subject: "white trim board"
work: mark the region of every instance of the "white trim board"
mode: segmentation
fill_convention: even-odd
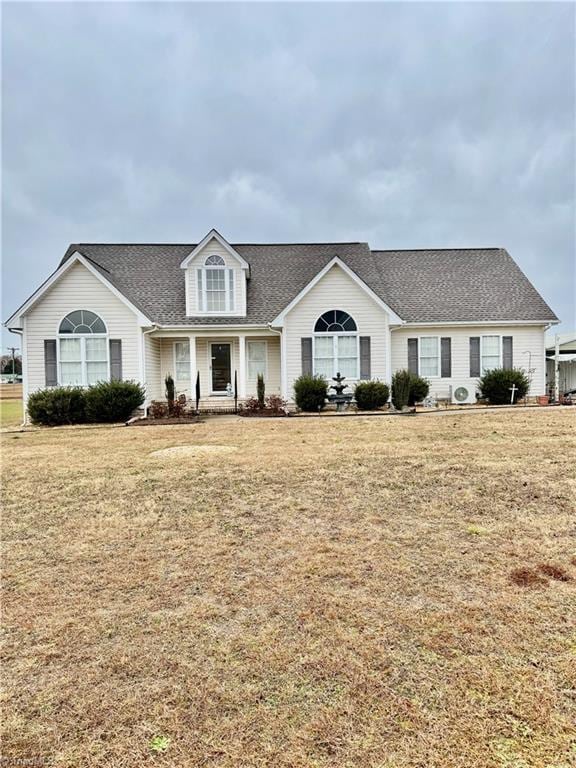
[[[212,239],[216,239],[219,244],[224,248],[229,255],[238,261],[243,269],[249,270],[250,268],[248,263],[243,258],[220,234],[217,230],[212,229],[202,240],[181,263],[180,266],[183,269],[189,268],[188,267],[195,257]]]
[[[69,259],[47,278],[44,282],[12,316],[3,324],[9,328],[13,323],[21,319],[37,302],[60,278],[64,274],[74,265],[78,263],[82,264],[87,270],[99,280],[121,301],[136,315],[141,326],[148,326],[153,325],[152,321],[148,318],[134,305],[109,281],[91,264],[89,260],[77,251],[71,255]]]
[[[404,321],[346,264],[337,256],[330,261],[312,279],[282,311],[269,325],[282,327],[286,316],[307,294],[334,266],[338,266],[379,306],[389,315],[389,324],[404,325]]]

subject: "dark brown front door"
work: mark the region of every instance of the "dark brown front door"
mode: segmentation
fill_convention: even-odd
[[[211,346],[212,386],[213,393],[225,393],[228,384],[231,383],[231,352],[229,343],[213,343]]]

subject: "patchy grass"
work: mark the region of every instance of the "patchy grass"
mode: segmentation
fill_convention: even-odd
[[[21,425],[23,418],[22,401],[16,399],[12,400],[6,399],[0,399],[0,427],[11,427]]]
[[[534,410],[423,418],[212,420],[192,426],[51,430],[3,435],[4,483],[4,653],[3,760],[44,758],[48,766],[138,768],[152,765],[245,768],[567,768],[573,764],[576,691],[575,582],[551,579],[537,589],[526,589],[510,580],[511,571],[551,564],[575,576],[575,412]],[[170,452],[162,461],[155,452],[179,446],[205,446],[202,450]]]

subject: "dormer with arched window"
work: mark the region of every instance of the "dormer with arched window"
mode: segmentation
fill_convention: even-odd
[[[202,242],[197,245],[180,265],[185,272],[186,298],[186,315],[191,316],[246,316],[246,283],[249,273],[249,266],[242,256],[213,229]]]

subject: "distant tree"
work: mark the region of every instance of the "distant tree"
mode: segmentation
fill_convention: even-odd
[[[2,359],[2,364],[1,373],[4,375],[8,375],[14,373],[18,375],[22,375],[22,361],[20,357],[15,357],[14,362],[14,372],[13,369],[13,363],[11,357],[7,357]]]

